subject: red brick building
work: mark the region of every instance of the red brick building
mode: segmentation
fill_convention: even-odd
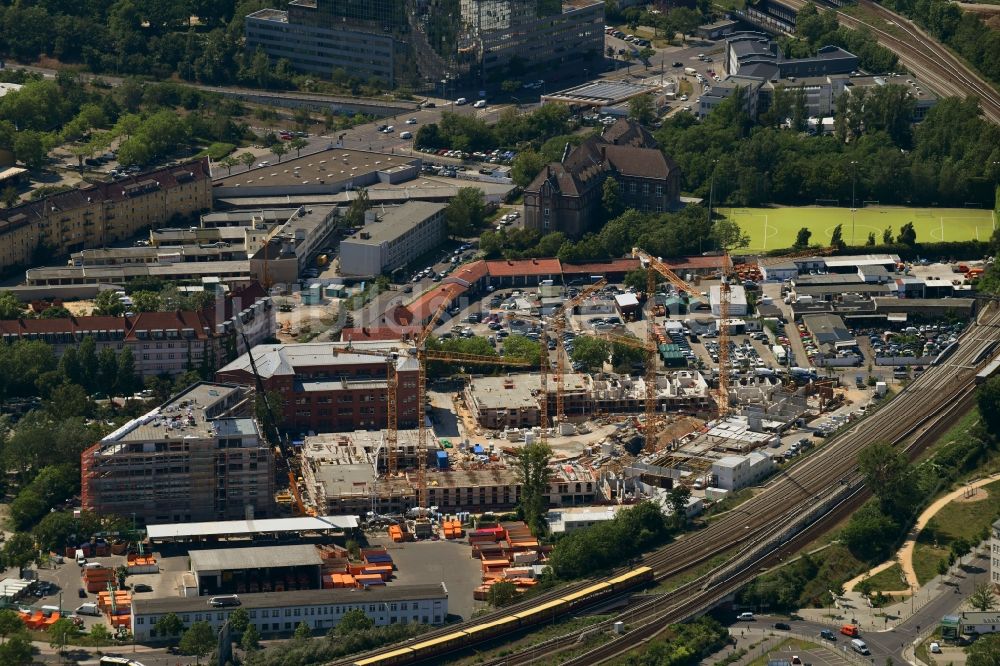
[[[354,342],[349,347],[347,343],[321,343],[258,345],[252,351],[254,362],[266,389],[280,394],[283,400],[283,429],[299,433],[385,429],[388,419],[388,363],[394,364],[397,380],[397,425],[400,429],[417,427],[417,387],[418,367],[416,359],[401,345],[383,342]],[[220,381],[254,386],[255,380],[248,355],[244,354],[218,371],[216,377]]]

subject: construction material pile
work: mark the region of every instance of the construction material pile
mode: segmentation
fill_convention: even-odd
[[[541,546],[524,522],[506,522],[495,526],[479,528],[469,533],[469,541],[472,548],[472,556],[482,560],[483,584],[475,589],[473,597],[477,600],[486,600],[491,586],[499,582],[512,582],[520,593],[537,584],[537,565],[544,562],[552,546]]]

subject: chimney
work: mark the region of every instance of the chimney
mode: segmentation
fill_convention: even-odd
[[[606,160],[606,146],[602,145],[601,148],[601,154],[602,160]]]

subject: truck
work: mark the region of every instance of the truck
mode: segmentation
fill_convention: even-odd
[[[685,67],[684,72],[685,70],[685,74],[692,76],[696,75],[696,73],[697,73],[695,69],[691,67]]]
[[[772,345],[772,352],[776,359],[778,363],[784,364],[787,359],[787,354],[784,347],[781,345]]]

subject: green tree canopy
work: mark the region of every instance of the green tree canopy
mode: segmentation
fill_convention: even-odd
[[[455,197],[450,201],[445,210],[445,219],[449,235],[456,237],[467,237],[473,235],[478,228],[482,226],[485,215],[485,205],[482,190],[472,187],[464,187],[459,189]]]
[[[573,350],[571,356],[573,361],[581,363],[588,369],[592,370],[601,368],[605,362],[607,362],[611,353],[611,348],[609,344],[606,340],[592,336],[586,335],[579,335],[574,340]]]
[[[521,485],[521,491],[518,507],[518,516],[527,523],[535,535],[543,534],[546,528],[545,514],[547,510],[548,482],[550,472],[548,466],[553,451],[541,441],[523,446],[518,452],[515,473]]]
[[[180,651],[185,654],[196,656],[196,661],[200,664],[200,658],[210,653],[217,643],[216,635],[209,623],[203,621],[193,623],[183,634],[179,643]]]
[[[354,608],[345,613],[342,617],[340,622],[337,626],[336,630],[339,635],[345,636],[350,634],[369,630],[374,627],[374,623],[363,610]]]

